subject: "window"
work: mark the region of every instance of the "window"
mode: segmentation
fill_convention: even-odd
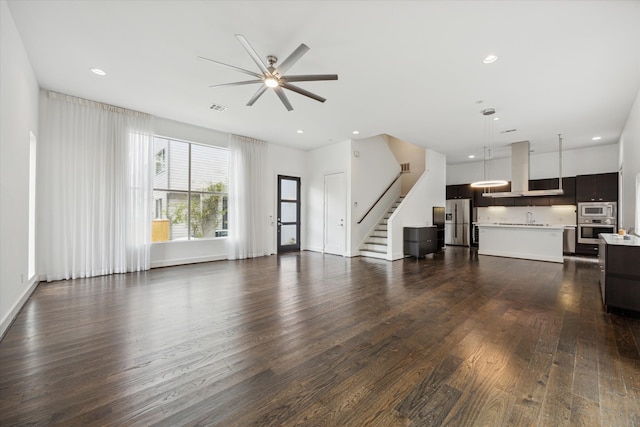
[[[152,241],[185,240],[221,237],[227,236],[227,193],[229,153],[228,149],[157,137],[153,140],[156,163],[156,174],[154,180],[154,218],[152,226]]]
[[[155,199],[155,213],[154,218],[157,219],[162,219],[163,212],[163,199],[161,198],[157,198],[159,199]]]
[[[155,156],[155,171],[156,175],[157,175],[165,171],[166,167],[166,150],[167,149],[163,148],[158,151],[157,152]]]

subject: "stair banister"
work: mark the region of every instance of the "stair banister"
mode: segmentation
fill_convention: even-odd
[[[401,171],[384,191],[368,210],[357,223],[358,224],[362,223],[362,222],[366,217],[374,208],[386,194],[392,187],[399,178],[400,178],[403,173]]]

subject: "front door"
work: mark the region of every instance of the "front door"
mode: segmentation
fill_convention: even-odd
[[[278,175],[278,196],[277,247],[278,253],[289,251],[300,251],[300,178],[296,177]]]
[[[324,252],[326,253],[344,256],[345,252],[346,228],[345,224],[346,210],[346,186],[344,173],[337,173],[325,175],[325,197],[324,246]]]

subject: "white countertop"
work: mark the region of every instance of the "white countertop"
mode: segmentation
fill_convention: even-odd
[[[599,235],[605,240],[607,244],[613,245],[636,246],[640,246],[640,237],[633,235],[627,235],[628,239],[624,239],[625,236],[620,235],[616,234],[606,234],[604,233]]]
[[[532,223],[534,224],[516,223],[475,223],[473,224],[479,227],[490,227],[511,228],[515,228],[520,229],[524,228],[531,229],[554,229],[575,228],[575,225],[550,224]]]

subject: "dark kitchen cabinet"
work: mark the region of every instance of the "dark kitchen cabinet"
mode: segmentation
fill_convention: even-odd
[[[575,253],[580,255],[597,256],[598,254],[598,250],[599,248],[597,244],[576,243],[576,246]]]
[[[564,191],[564,194],[559,196],[549,196],[550,204],[553,205],[576,205],[576,177],[564,177],[562,180],[562,187]],[[553,181],[553,188],[558,188],[558,180],[556,177]]]
[[[565,205],[576,205],[576,200],[577,177],[564,177],[562,187],[565,194],[554,196],[532,196],[512,197],[494,198],[481,196],[485,192],[507,192],[511,191],[511,182],[506,187],[489,189],[479,188],[473,188],[471,197],[466,193],[461,193],[460,188],[466,186],[470,188],[469,184],[452,186],[447,186],[447,199],[455,197],[448,197],[463,194],[466,196],[461,198],[473,198],[473,207],[506,206],[542,206]],[[558,178],[541,179],[530,180],[528,184],[528,190],[550,190],[559,188],[559,182]],[[612,181],[609,177],[605,177],[600,185],[601,187],[605,188],[605,192],[610,192]],[[617,174],[601,174],[604,175],[616,175],[615,182],[615,191],[617,195]],[[585,177],[597,176],[595,175],[589,175]]]
[[[564,193],[563,195],[537,196],[526,196],[514,198],[515,206],[541,206],[564,205],[575,205],[576,201],[575,194],[576,177],[564,177],[562,186]],[[529,180],[528,190],[553,190],[559,188],[559,178],[549,178],[547,179],[543,179]]]
[[[446,186],[446,200],[453,199],[473,199],[474,196],[473,189],[469,184],[461,184],[457,185],[450,185]]]
[[[405,256],[407,255],[419,258],[423,257],[428,254],[438,252],[438,231],[436,226],[429,226],[427,227],[404,227],[403,231],[404,243],[403,247]]]
[[[507,186],[502,187],[498,187],[489,189],[481,188],[474,188],[473,195],[473,199],[474,207],[504,206],[514,206],[514,197],[497,198],[487,197],[482,196],[483,193],[488,192],[509,192],[511,188],[511,183],[509,182]]]
[[[549,196],[523,196],[514,198],[514,206],[550,206],[550,200]],[[528,190],[548,190],[554,188],[554,179],[537,179],[535,180],[529,180],[528,185]],[[555,179],[555,188],[557,188],[557,179]]]
[[[494,203],[495,199],[493,198],[483,197],[482,194],[485,190],[481,188],[476,188],[475,190],[474,188],[473,206],[476,207],[485,207],[494,206]]]
[[[576,176],[576,202],[604,201],[617,202],[618,198],[618,173],[604,173],[606,174],[583,175]]]

